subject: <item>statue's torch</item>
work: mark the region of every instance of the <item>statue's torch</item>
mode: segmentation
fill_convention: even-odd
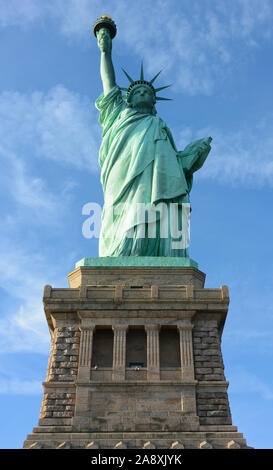
[[[116,25],[112,19],[109,15],[103,15],[102,17],[96,20],[93,26],[93,32],[96,38],[98,31],[102,28],[106,28],[109,30],[111,39],[112,39],[116,36],[117,30],[117,29]]]

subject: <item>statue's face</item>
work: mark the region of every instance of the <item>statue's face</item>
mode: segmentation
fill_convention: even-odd
[[[102,51],[107,50],[108,50],[111,44],[111,37],[108,28],[101,28],[97,33],[97,37],[98,43]]]
[[[144,105],[152,110],[153,106],[155,103],[153,92],[146,86],[139,85],[132,92],[130,99],[131,106],[136,109],[138,106],[142,106]]]

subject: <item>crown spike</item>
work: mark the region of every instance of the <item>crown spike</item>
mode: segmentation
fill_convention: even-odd
[[[160,87],[156,89],[154,87],[152,84],[157,78],[161,72],[162,70],[157,73],[150,82],[144,79],[144,74],[143,59],[141,62],[140,76],[140,80],[133,80],[127,72],[122,68],[122,70],[128,79],[130,83],[128,87],[129,88],[124,88],[120,87],[121,91],[126,91],[126,99],[129,104],[130,97],[132,90],[135,86],[144,85],[149,86],[149,87],[152,91],[155,97],[156,101],[169,101],[173,100],[168,98],[158,97],[156,96],[156,92],[160,91],[171,86],[171,85]]]
[[[140,80],[144,80],[144,76],[143,65],[143,60],[141,63],[141,67]]]
[[[172,86],[171,84],[169,85],[158,88],[155,89],[155,92],[157,92],[169,87]]]
[[[122,67],[122,70],[130,82],[131,84],[135,82],[134,81]]]
[[[160,97],[156,97],[156,100],[172,100],[172,99]]]
[[[162,70],[158,72],[155,76],[150,82],[151,85],[156,79],[162,71]]]

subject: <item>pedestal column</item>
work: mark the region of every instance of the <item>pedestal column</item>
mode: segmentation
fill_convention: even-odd
[[[113,365],[112,380],[114,381],[125,380],[125,374],[126,352],[126,338],[127,326],[113,326],[114,335],[113,350]]]
[[[160,371],[159,350],[159,333],[160,325],[149,325],[145,327],[147,338],[147,380],[160,380]]]
[[[78,380],[85,381],[89,381],[90,379],[91,366],[92,354],[93,339],[94,326],[80,328],[81,332],[80,347],[79,359]]]
[[[194,380],[194,367],[193,354],[192,337],[192,333],[193,325],[187,322],[187,323],[178,325],[178,327],[180,338],[180,348],[181,370],[181,379],[188,380]]]

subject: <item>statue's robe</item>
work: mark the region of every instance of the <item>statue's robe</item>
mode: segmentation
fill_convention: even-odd
[[[102,140],[99,155],[99,162],[101,169],[101,178],[104,194],[104,203],[99,248],[99,256],[188,256],[187,248],[179,249],[173,248],[172,239],[170,229],[167,237],[161,239],[158,225],[160,213],[155,212],[155,219],[144,222],[137,213],[138,203],[154,205],[165,203],[169,208],[171,203],[179,203],[179,212],[181,216],[181,204],[190,202],[189,195],[192,185],[192,174],[202,166],[209,152],[210,147],[205,138],[189,144],[182,152],[177,151],[170,131],[162,119],[153,114],[143,114],[128,106],[122,97],[119,86],[115,86],[105,97],[102,93],[96,101],[96,106],[100,113],[99,121],[103,129]],[[155,238],[149,238],[147,234],[148,223],[156,223],[156,234]],[[140,224],[146,228],[145,234],[140,230]]]

